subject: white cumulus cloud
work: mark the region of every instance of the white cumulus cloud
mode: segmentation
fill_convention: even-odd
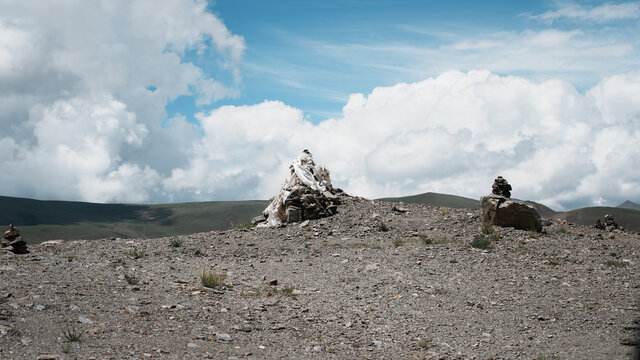
[[[628,19],[636,19],[640,18],[640,2],[628,2],[618,4],[610,3],[594,6],[587,6],[573,3],[569,3],[555,10],[551,10],[539,15],[530,16],[531,18],[545,21],[550,23],[560,19],[567,19],[598,22],[602,23],[615,20]]]
[[[212,194],[243,198],[267,198],[275,194],[286,172],[286,165],[304,148],[311,149],[318,161],[330,169],[335,184],[354,194],[369,197],[406,195],[429,191],[443,192],[475,197],[488,193],[494,177],[501,174],[514,184],[514,196],[541,201],[557,209],[594,203],[601,199],[610,204],[640,197],[640,176],[633,165],[640,161],[640,130],[628,126],[629,122],[637,122],[640,109],[639,72],[607,77],[584,95],[566,81],[552,80],[537,83],[519,77],[499,76],[486,71],[457,72],[452,71],[420,82],[375,88],[369,95],[354,94],[344,107],[342,117],[313,125],[304,119],[303,113],[280,102],[265,102],[251,106],[227,106],[199,116],[205,136],[194,147],[194,158],[187,166],[175,169],[165,186],[206,198]]]

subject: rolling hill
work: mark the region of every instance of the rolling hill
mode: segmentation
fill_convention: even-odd
[[[640,232],[640,211],[634,209],[634,205],[639,205],[628,201],[617,207],[589,207],[581,208],[565,212],[557,212],[550,208],[542,204],[531,201],[524,201],[534,207],[542,217],[560,219],[583,225],[593,225],[597,218],[603,220],[605,214],[609,214],[613,215],[617,223],[629,230]],[[438,206],[456,208],[466,208],[475,209],[479,208],[479,201],[472,199],[453,195],[428,193],[403,197],[383,198],[378,200],[395,202],[414,203],[432,206]]]
[[[0,196],[0,225],[5,226],[12,223],[21,230],[24,238],[29,244],[55,239],[97,239],[114,237],[125,238],[148,238],[181,235],[207,231],[228,229],[241,224],[246,224],[252,217],[261,213],[268,204],[267,200],[203,202],[151,205],[115,204],[104,204],[64,201],[46,201],[22,198]],[[618,207],[588,207],[565,212],[557,212],[547,206],[531,201],[526,202],[534,206],[542,217],[561,219],[584,225],[592,225],[596,219],[603,219],[605,214],[612,214],[618,223],[627,229],[640,232],[640,211],[624,207],[638,205],[627,201]],[[378,200],[390,202],[401,202],[443,207],[479,209],[479,200],[453,195],[428,192],[421,194],[403,197],[383,198]]]
[[[480,205],[480,201],[460,196],[428,192],[423,194],[401,197],[396,197],[382,198],[377,200],[389,202],[400,202],[426,205],[431,206],[438,206],[456,208],[463,208],[478,209]]]
[[[245,224],[254,216],[261,213],[268,204],[268,201],[236,201],[202,202],[154,205],[108,204],[62,201],[48,201],[0,196],[0,223],[4,226],[12,223],[20,229],[27,243],[35,243],[55,239],[96,239],[113,237],[128,238],[145,238],[169,236],[216,230],[227,229],[239,224]]]

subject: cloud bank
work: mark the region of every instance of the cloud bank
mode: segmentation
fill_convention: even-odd
[[[369,94],[351,94],[339,116],[313,125],[302,111],[279,101],[265,101],[254,105],[224,106],[197,114],[197,125],[179,115],[167,120],[165,105],[180,95],[191,94],[201,106],[238,93],[239,66],[246,48],[242,37],[232,34],[220,19],[207,11],[205,1],[61,1],[51,10],[32,2],[0,0],[0,181],[3,195],[103,202],[157,202],[214,200],[265,199],[276,194],[292,159],[306,148],[313,152],[317,162],[330,168],[334,184],[350,193],[371,198],[414,194],[429,191],[478,197],[489,192],[494,176],[503,175],[513,184],[515,197],[540,201],[557,209],[597,204],[615,205],[627,199],[640,200],[640,70],[605,77],[585,92],[562,80],[531,81],[523,77],[497,75],[487,70],[447,71],[421,81],[374,88]],[[565,44],[579,33],[549,32],[530,34],[532,47]],[[194,53],[215,58],[220,68],[213,74],[184,59]],[[456,51],[501,47],[496,41],[456,42]],[[53,19],[70,19],[68,24]]]

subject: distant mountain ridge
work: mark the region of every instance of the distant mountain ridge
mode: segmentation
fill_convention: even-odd
[[[117,204],[102,204],[66,201],[47,201],[23,198],[0,196],[0,228],[12,223],[20,229],[28,243],[35,243],[55,239],[97,239],[114,237],[129,238],[146,238],[182,235],[215,230],[224,230],[239,225],[248,223],[251,218],[261,213],[268,205],[268,200],[203,202],[151,205]],[[597,218],[602,220],[605,214],[612,214],[617,222],[629,230],[640,231],[640,210],[634,208],[640,206],[628,200],[617,207],[589,207],[563,212],[557,212],[545,205],[530,201],[525,202],[535,207],[542,217],[561,219],[584,225],[592,225]],[[383,198],[379,201],[413,203],[433,206],[475,209],[479,209],[479,200],[453,195],[428,192],[411,196]]]
[[[640,211],[640,204],[635,203],[628,200],[617,206],[619,208],[630,209]]]
[[[47,201],[23,198],[0,196],[0,226],[6,226],[11,223],[20,229],[27,243],[35,243],[55,239],[96,239],[113,237],[130,238],[148,238],[190,234],[200,232],[229,229],[235,225],[248,223],[252,217],[261,213],[268,206],[268,201],[259,200],[253,201],[229,201],[147,205],[123,204],[105,204],[65,201]]]

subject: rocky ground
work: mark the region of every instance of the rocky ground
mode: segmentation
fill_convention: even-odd
[[[543,234],[497,227],[483,238],[494,240],[486,250],[470,246],[474,237],[482,232],[479,211],[396,204],[349,198],[334,217],[278,228],[250,228],[157,239],[72,241],[30,246],[30,255],[0,254],[0,359],[231,359],[235,358],[340,359],[632,359],[640,329],[640,234],[602,231],[558,221],[544,227]],[[221,285],[213,289],[202,286],[202,273],[227,276]],[[406,208],[408,212],[395,211],[392,207]]]

